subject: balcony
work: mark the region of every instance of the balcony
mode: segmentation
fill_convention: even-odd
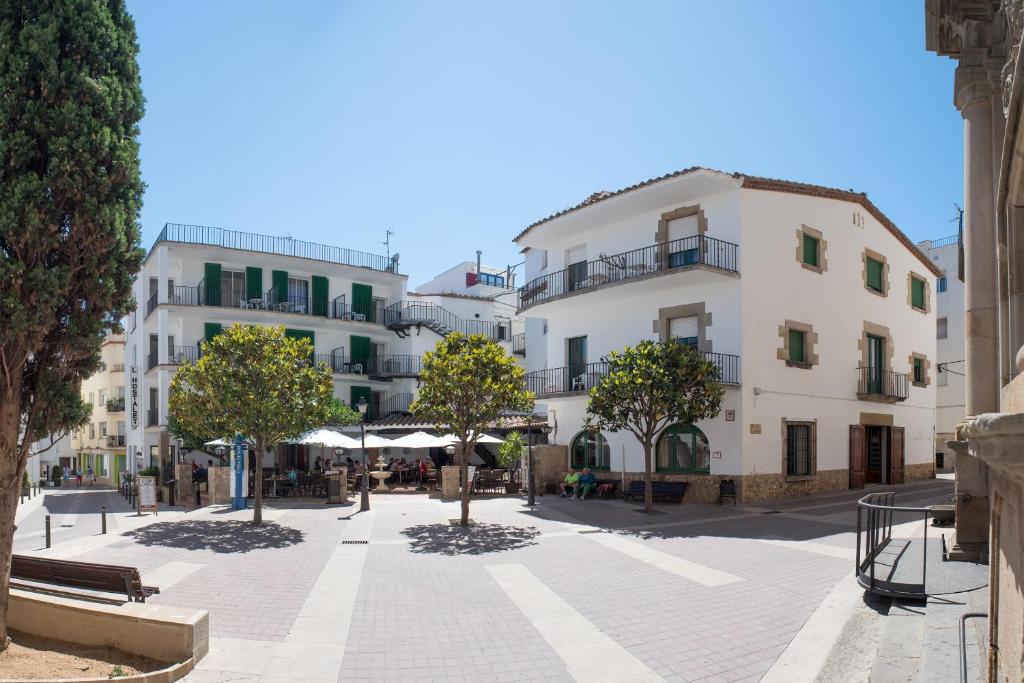
[[[380,402],[379,405],[373,406],[369,416],[370,419],[377,419],[395,413],[402,413],[407,412],[413,400],[412,393],[397,393],[389,396]]]
[[[125,408],[125,397],[116,397],[114,398],[107,399],[106,404],[106,411],[109,413],[117,413],[124,412]]]
[[[193,364],[197,362],[201,354],[198,345],[194,346],[174,346],[171,353],[168,358],[168,363],[174,365]]]
[[[370,379],[383,380],[390,380],[394,378],[418,378],[421,371],[421,357],[413,355],[382,355],[368,358],[367,373]]]
[[[525,333],[514,334],[511,339],[512,353],[524,356],[526,355],[526,340]]]
[[[125,447],[125,435],[108,435],[106,438],[106,444],[108,448]]]
[[[357,251],[345,248],[298,240],[288,237],[278,237],[205,226],[167,223],[154,243],[154,247],[161,242],[174,242],[203,245],[289,256],[393,273],[397,271],[397,258]]]
[[[858,377],[857,396],[861,400],[889,403],[907,400],[910,381],[908,374],[886,370],[876,367],[857,367]]]
[[[526,374],[526,389],[532,392],[539,398],[566,396],[585,393],[598,384],[608,373],[608,364],[604,362],[535,371]],[[728,354],[701,352],[701,356],[715,365],[719,371],[719,384],[739,386],[741,378],[741,367],[740,356]]]
[[[322,297],[283,295],[273,288],[256,297],[249,297],[247,293],[226,287],[209,287],[202,281],[197,285],[174,286],[166,303],[173,305],[192,306],[210,306],[293,314],[362,322],[381,323],[384,317],[384,305],[378,301],[366,307],[355,307],[346,304],[345,294],[332,300]],[[152,298],[153,308],[157,307],[156,301]],[[147,316],[152,310],[147,304]]]
[[[366,374],[366,364],[360,360],[353,361],[351,358],[344,356],[343,349],[338,349],[329,354],[313,354],[313,362],[317,364],[322,363],[328,365],[332,372],[338,374],[357,374],[361,375]]]
[[[111,372],[124,372],[125,368],[124,363],[116,363],[111,366]]]
[[[702,235],[698,235],[613,255],[601,255],[598,260],[576,263],[563,270],[534,279],[518,290],[518,311],[555,299],[597,288],[651,277],[660,274],[698,268],[707,268],[729,273],[738,273],[738,245]]]
[[[481,334],[495,341],[505,341],[508,337],[509,328],[504,324],[494,321],[471,318],[461,318],[443,307],[433,303],[421,302],[399,301],[387,307],[383,312],[383,321],[386,327],[401,337],[409,336],[409,329],[425,327],[442,336],[457,332],[467,336],[477,334]]]

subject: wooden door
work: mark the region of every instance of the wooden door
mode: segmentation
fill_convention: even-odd
[[[864,487],[864,462],[865,440],[865,429],[863,425],[850,425],[849,446],[849,487],[852,489],[859,489]]]
[[[894,484],[904,484],[904,427],[890,427],[889,462],[889,483]]]

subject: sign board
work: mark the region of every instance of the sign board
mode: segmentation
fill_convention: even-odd
[[[156,477],[150,476],[140,476],[136,478],[137,486],[137,495],[138,513],[149,512],[157,513],[157,490]]]
[[[232,449],[230,465],[231,469],[230,486],[230,493],[232,504],[232,509],[246,509],[246,500],[248,493],[248,469],[246,465],[246,450],[240,437],[236,437],[235,443]]]
[[[131,425],[132,429],[137,429],[139,425],[138,394],[138,366],[132,364],[130,372],[130,407]]]
[[[725,412],[725,421],[729,422],[731,421],[735,421],[735,409],[726,409]]]

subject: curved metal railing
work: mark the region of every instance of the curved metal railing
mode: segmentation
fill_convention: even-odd
[[[856,570],[858,582],[866,589],[874,593],[891,597],[922,598],[927,596],[925,589],[927,574],[928,544],[928,520],[932,515],[932,506],[920,507],[895,506],[895,491],[868,494],[857,501],[857,531]],[[892,531],[893,519],[896,513],[918,514],[923,516],[924,532],[922,548],[920,584],[893,581],[896,564],[902,557],[893,561],[887,577],[879,577],[876,568],[881,554],[892,545]]]

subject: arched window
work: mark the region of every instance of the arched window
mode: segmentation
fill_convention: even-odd
[[[656,470],[670,472],[688,472],[707,473],[710,469],[710,449],[708,440],[702,431],[693,425],[677,423],[666,428],[659,437],[656,446]]]
[[[572,441],[570,449],[571,468],[577,470],[587,467],[593,470],[608,470],[610,466],[610,448],[601,432],[591,432],[584,430],[576,435]]]

